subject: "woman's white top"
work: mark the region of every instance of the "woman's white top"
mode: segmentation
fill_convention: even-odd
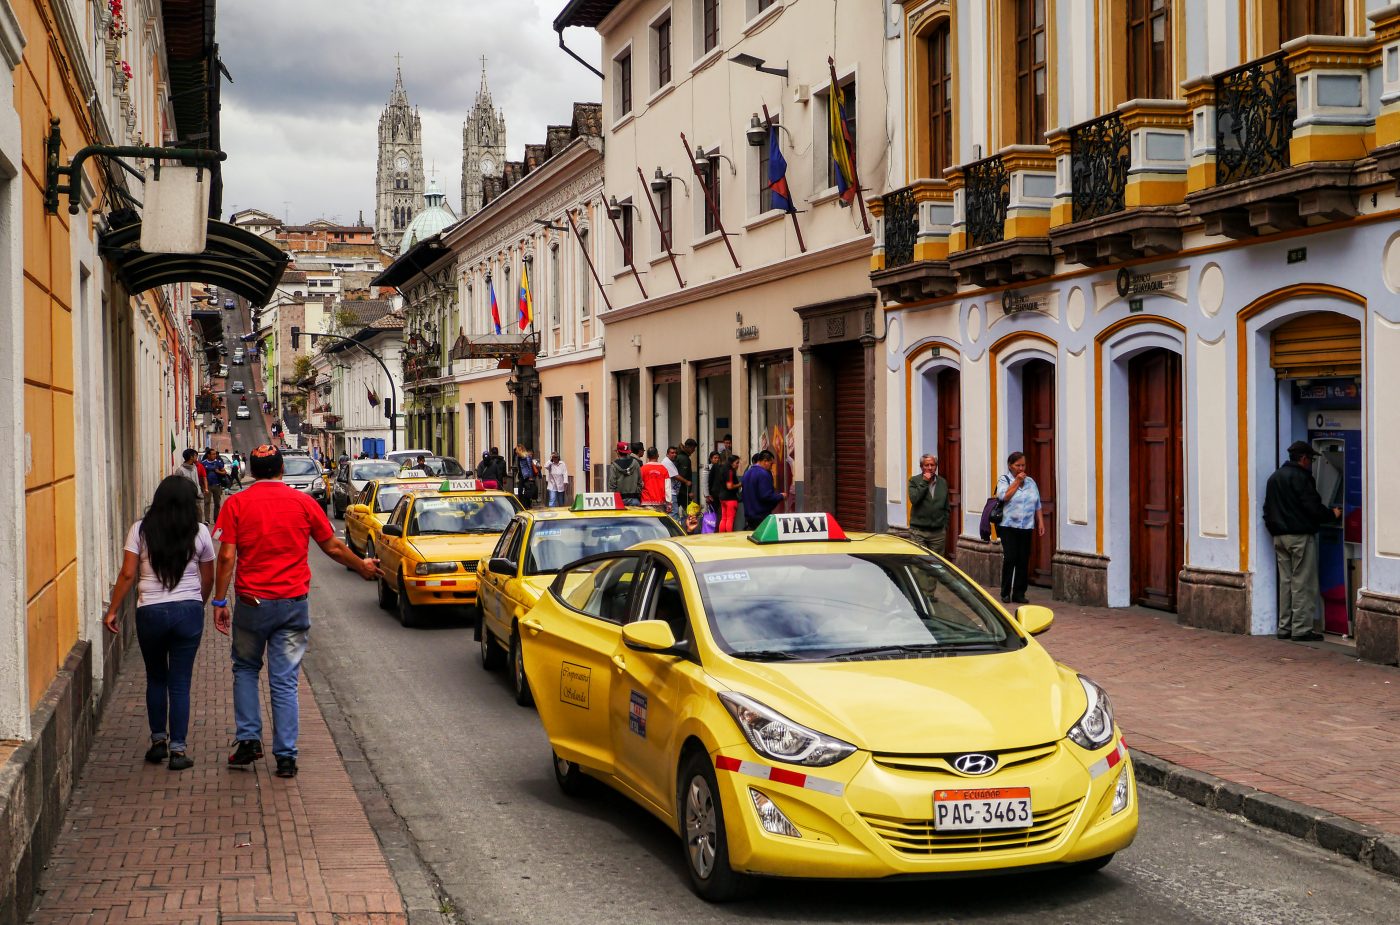
[[[180,581],[174,589],[167,589],[153,570],[148,557],[141,534],[141,521],[137,521],[129,530],[124,549],[139,556],[138,607],[177,601],[194,601],[203,602],[199,569],[199,564],[214,561],[216,556],[214,545],[207,527],[199,523],[194,548],[194,555],[187,565]]]

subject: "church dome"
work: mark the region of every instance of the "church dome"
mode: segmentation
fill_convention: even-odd
[[[413,218],[404,233],[398,249],[398,256],[402,256],[416,244],[439,233],[457,221],[457,217],[445,202],[445,198],[435,178],[430,181],[424,197],[426,204],[425,209]]]

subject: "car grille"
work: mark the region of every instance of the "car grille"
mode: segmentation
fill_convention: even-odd
[[[872,758],[878,765],[895,770],[943,774],[961,778],[970,777],[955,770],[951,761],[975,748],[962,752],[943,754],[921,754],[873,753]],[[1036,762],[1052,756],[1058,747],[1056,742],[1022,748],[985,752],[997,758],[997,770]]]
[[[1004,829],[940,832],[935,829],[932,820],[913,820],[862,813],[862,818],[892,849],[904,855],[919,857],[937,857],[956,854],[981,853],[1047,847],[1060,838],[1072,821],[1082,800],[1077,799],[1072,802],[1055,808],[1033,813],[1033,824],[1029,828],[1012,830]]]

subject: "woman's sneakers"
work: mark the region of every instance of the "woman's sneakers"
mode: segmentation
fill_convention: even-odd
[[[190,758],[182,751],[173,751],[169,753],[168,768],[171,771],[180,771],[188,769],[194,765],[194,761]]]
[[[146,753],[144,759],[147,763],[157,764],[165,762],[169,753],[168,748],[168,744],[166,739],[160,739],[154,741]]]
[[[235,750],[229,755],[227,760],[229,767],[246,768],[253,762],[263,758],[263,749],[259,740],[241,740],[236,742]]]

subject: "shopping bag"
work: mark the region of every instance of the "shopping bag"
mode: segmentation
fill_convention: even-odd
[[[701,532],[705,534],[713,533],[717,532],[719,517],[715,512],[709,511],[704,514],[701,519]]]

